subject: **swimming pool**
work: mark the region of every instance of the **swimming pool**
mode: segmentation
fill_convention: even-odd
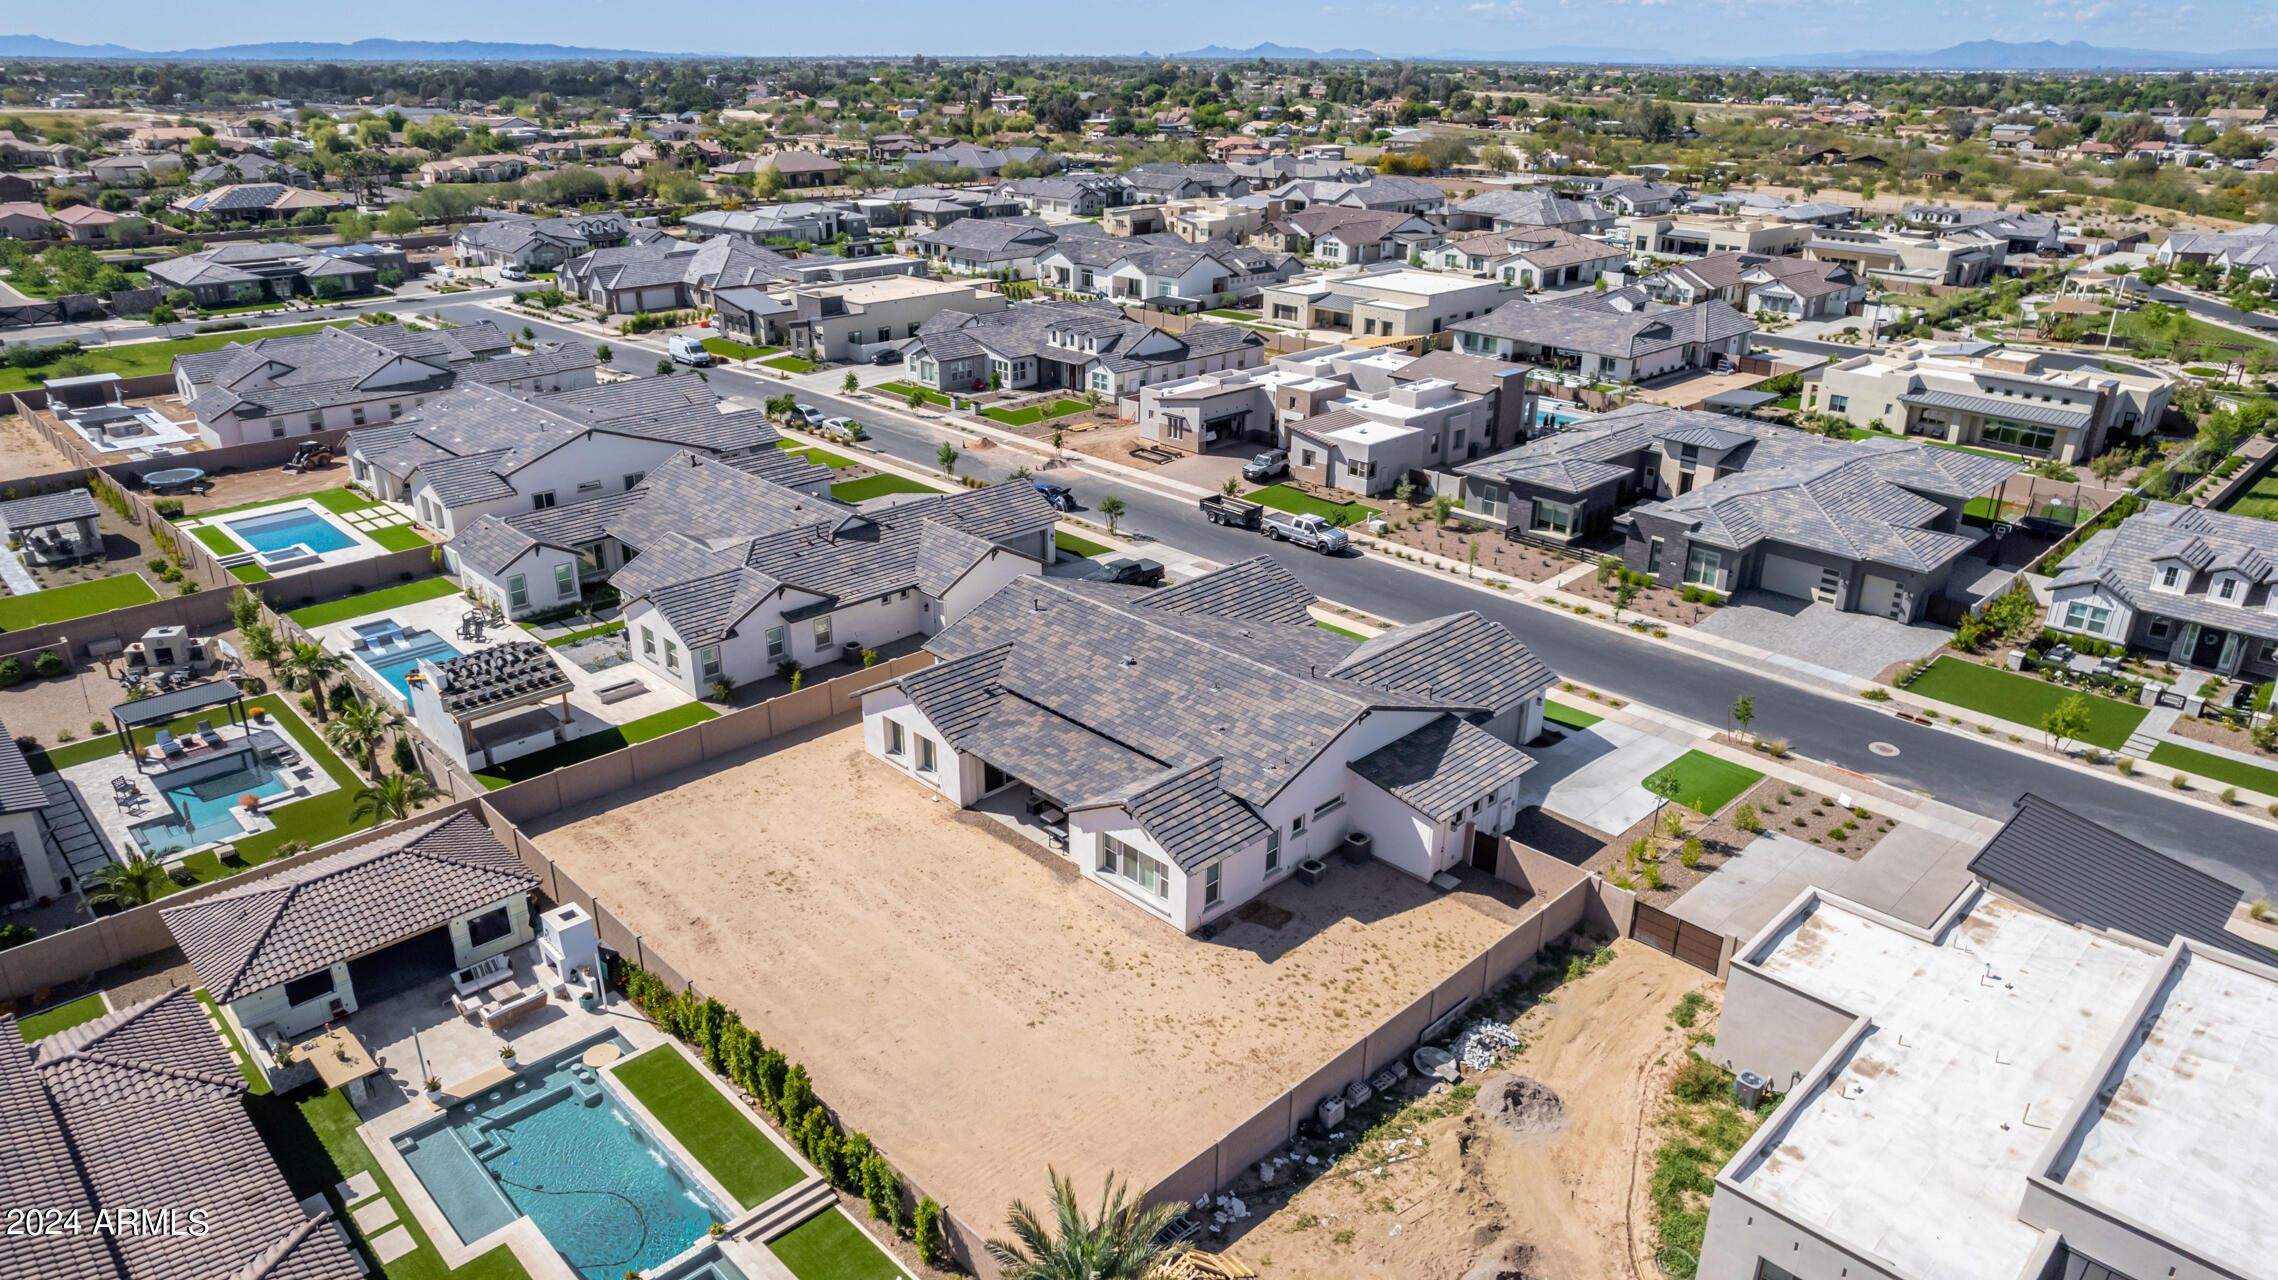
[[[585,1050],[600,1042],[630,1048],[620,1034],[612,1033],[571,1047],[520,1072],[512,1081],[452,1107],[447,1116],[397,1137],[394,1145],[462,1240],[471,1243],[527,1215],[574,1271],[590,1280],[617,1280],[631,1269],[648,1270],[682,1253],[731,1216],[663,1150],[661,1143],[600,1084],[597,1071],[580,1061]]]
[[[158,794],[172,812],[168,816],[132,824],[129,832],[147,854],[161,856],[215,841],[236,839],[244,830],[229,812],[245,794],[267,797],[283,793],[288,785],[255,751],[245,750],[230,758],[208,761],[153,778]]]
[[[391,643],[378,644],[358,653],[359,660],[377,676],[391,686],[407,704],[410,694],[408,676],[423,658],[440,662],[458,655],[460,651],[440,635],[428,633],[406,639],[400,638]]]
[[[258,552],[279,552],[297,545],[306,545],[312,552],[323,553],[355,546],[353,537],[318,511],[305,507],[268,514],[223,521],[226,528],[241,541]]]

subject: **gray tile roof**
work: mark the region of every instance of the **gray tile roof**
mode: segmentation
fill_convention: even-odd
[[[1005,218],[962,218],[914,237],[917,244],[937,247],[947,256],[969,261],[997,261],[1030,258],[1052,247],[1060,238],[1056,229],[1033,217],[1018,216]]]
[[[507,642],[468,652],[436,664],[439,696],[444,710],[463,722],[502,710],[530,705],[568,692],[572,684],[548,646],[536,640]]]
[[[1351,771],[1403,801],[1420,813],[1441,823],[1459,819],[1471,804],[1515,781],[1536,762],[1528,755],[1454,715],[1443,715],[1422,729],[1409,734],[1347,765]]]
[[[1602,296],[1580,295],[1546,303],[1520,299],[1503,304],[1482,317],[1455,322],[1451,327],[1458,333],[1475,333],[1533,344],[1633,360],[1675,347],[1718,342],[1755,331],[1755,323],[1718,298],[1683,307],[1649,302],[1639,311],[1614,310]]]
[[[2278,588],[2278,574],[2266,567],[2278,561],[2278,522],[2173,504],[2153,503],[2113,527],[2097,532],[2065,559],[2052,586],[2058,589],[2093,583],[2135,609],[2205,626],[2265,638],[2278,638],[2278,615],[2268,610]],[[2214,573],[2232,567],[2249,581],[2238,604],[2213,599],[2211,590]],[[2166,557],[2180,560],[2191,569],[2180,592],[2155,589],[2155,564]]]
[[[1605,210],[1542,188],[1529,188],[1517,190],[1492,191],[1461,201],[1452,208],[1456,213],[1488,218],[1500,223],[1553,227],[1571,230],[1587,230],[1612,226],[1614,216]]]
[[[1997,890],[2065,921],[2117,931],[2162,948],[2178,937],[2267,963],[2274,953],[2228,932],[2228,920],[2243,895],[2237,887],[2199,871],[2029,792],[2020,797],[2008,822],[1970,861],[1969,871]]]
[[[1256,812],[1227,792],[1221,782],[1221,760],[1214,758],[1186,768],[1170,770],[1144,781],[1114,801],[1123,804],[1153,840],[1184,870],[1193,871],[1219,855],[1263,838],[1271,829]]]
[[[1166,613],[1189,614],[1290,625],[1306,625],[1312,621],[1309,608],[1319,597],[1278,562],[1261,556],[1154,591],[1146,600],[1147,607]]]
[[[0,1113],[10,1145],[9,1159],[0,1162],[0,1187],[14,1203],[80,1212],[81,1233],[38,1240],[36,1261],[17,1249],[8,1273],[46,1280],[104,1280],[191,1277],[207,1280],[358,1280],[363,1268],[324,1216],[304,1216],[241,1100],[247,1083],[190,991],[180,987],[25,1046],[13,1021],[0,1017]],[[123,1208],[204,1210],[205,1231],[97,1232],[92,1225],[98,1211]]]
[[[441,331],[411,332],[398,325],[328,328],[309,334],[262,338],[176,357],[173,368],[190,386],[188,404],[203,422],[284,415],[379,399],[400,400],[449,388],[463,375],[479,380],[500,380],[537,372],[589,368],[595,363],[588,349],[561,346],[522,357],[513,357],[510,339],[493,322],[485,321]],[[405,379],[399,360],[416,361]]]
[[[1361,642],[1332,670],[1336,676],[1388,690],[1452,700],[1500,716],[1547,689],[1556,677],[1508,628],[1469,610],[1395,628]]]
[[[214,998],[223,1004],[429,931],[456,916],[535,888],[535,878],[478,818],[464,813],[414,826],[339,853],[313,858],[282,873],[161,913],[169,929]]]
[[[2050,426],[2084,429],[2092,422],[2092,415],[2087,411],[2033,401],[2022,397],[1991,396],[1933,390],[1903,392],[1898,399],[1906,404],[1955,410]]]
[[[0,503],[0,524],[11,530],[22,531],[46,525],[97,517],[99,509],[90,489],[76,487]]]
[[[1160,330],[1127,317],[1120,308],[1107,302],[1051,302],[1024,303],[986,316],[943,309],[922,326],[913,354],[922,352],[939,360],[958,360],[986,353],[1005,359],[1044,356],[1079,365],[1094,361],[1114,372],[1128,372],[1264,344],[1260,335],[1243,327],[1202,322],[1192,326],[1162,350],[1137,355],[1133,349]],[[1080,350],[1053,344],[1053,333],[1088,338],[1090,347]]]

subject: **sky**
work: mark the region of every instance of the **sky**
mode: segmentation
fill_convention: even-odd
[[[1077,5],[1047,0],[872,0],[854,9],[821,4],[709,7],[660,23],[656,12],[610,0],[567,0],[544,7],[467,5],[461,0],[394,0],[386,5],[310,5],[301,0],[107,0],[100,5],[23,7],[18,18],[0,17],[0,32],[158,51],[277,41],[351,41],[363,38],[496,40],[678,52],[710,51],[757,55],[900,54],[968,55],[1169,53],[1217,44],[1243,49],[1266,41],[1294,47],[1367,49],[1387,56],[1517,54],[1554,44],[1668,51],[1686,56],[1736,57],[1860,50],[1928,50],[1971,39],[2084,41],[2108,47],[2179,50],[2278,46],[2278,0],[2191,0],[2177,5],[2113,0],[1345,0],[1334,3],[1256,0],[1231,8],[1219,0],[1143,0]]]

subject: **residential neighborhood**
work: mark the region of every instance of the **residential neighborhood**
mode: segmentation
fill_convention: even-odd
[[[1016,40],[1012,8],[704,13],[699,24],[438,11],[41,11],[0,41],[0,1128],[3,1280],[1947,1280],[2274,1280],[2278,1232],[2261,1213],[2278,1001],[2278,40],[2245,0],[2163,12],[1991,2],[1939,37],[1913,11],[1804,0],[1758,16],[1699,0],[1622,8],[1623,36],[1557,34],[1532,11],[1079,11]]]

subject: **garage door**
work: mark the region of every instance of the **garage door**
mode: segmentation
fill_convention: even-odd
[[[1903,621],[1907,620],[1911,609],[1911,595],[1897,581],[1869,574],[1864,580],[1859,607],[1860,612],[1887,617]]]
[[[1784,556],[1767,554],[1759,585],[1764,591],[1826,603],[1835,603],[1840,592],[1841,578],[1837,571]]]

